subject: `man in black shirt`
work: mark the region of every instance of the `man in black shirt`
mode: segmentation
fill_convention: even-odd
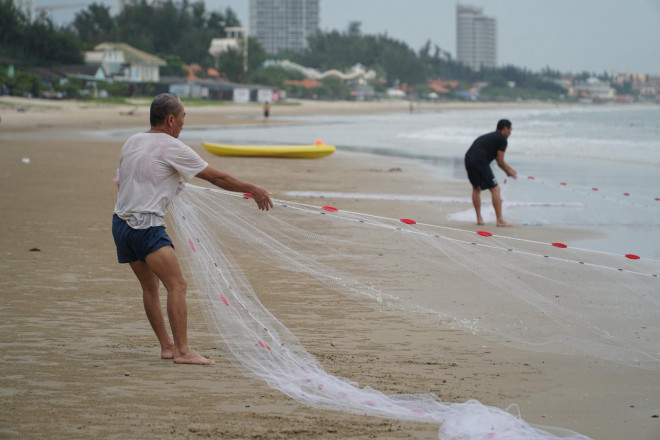
[[[503,119],[497,122],[496,131],[481,136],[476,139],[465,155],[465,164],[469,180],[473,187],[472,200],[476,212],[478,225],[484,224],[481,212],[481,191],[487,189],[491,191],[493,205],[497,220],[497,226],[511,226],[502,218],[502,201],[499,186],[490,167],[491,161],[496,160],[498,165],[509,177],[516,178],[518,173],[504,161],[504,156],[512,129],[512,125],[509,120]]]

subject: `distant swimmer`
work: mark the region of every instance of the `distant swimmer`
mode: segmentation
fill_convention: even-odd
[[[517,178],[517,172],[504,161],[505,153],[512,130],[512,123],[505,118],[497,122],[496,131],[481,136],[476,139],[466,153],[465,158],[465,165],[469,180],[473,188],[472,195],[472,200],[476,213],[478,226],[484,224],[481,212],[481,191],[487,189],[491,191],[493,205],[497,220],[497,226],[511,226],[502,218],[502,202],[500,190],[498,183],[490,167],[490,163],[495,159],[500,168],[510,177]]]
[[[267,100],[264,104],[263,111],[264,118],[264,122],[267,122],[270,112],[270,106],[268,101]]]

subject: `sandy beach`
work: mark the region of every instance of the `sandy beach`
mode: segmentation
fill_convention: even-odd
[[[117,191],[112,181],[123,142],[98,139],[83,131],[95,129],[148,129],[149,99],[121,105],[0,98],[0,174],[2,181],[0,220],[4,230],[0,238],[0,282],[3,299],[0,309],[0,439],[58,439],[89,438],[366,439],[437,438],[438,426],[307,408],[258,380],[245,377],[210,339],[194,294],[188,294],[190,346],[216,361],[212,367],[183,366],[159,359],[159,347],[143,312],[140,286],[127,265],[118,265],[109,225]],[[337,309],[337,293],[302,291],[295,306],[274,295],[260,298],[263,304],[291,330],[328,372],[387,393],[435,393],[444,401],[461,402],[471,399],[502,408],[517,403],[526,422],[570,429],[598,440],[658,440],[660,436],[660,372],[616,365],[584,357],[525,351],[499,345],[465,332],[433,327],[343,296],[344,307]],[[290,160],[259,158],[225,158],[209,155],[199,143],[189,143],[210,164],[237,177],[267,187],[275,197],[284,199],[287,191],[349,191],[395,193],[403,184],[411,194],[468,197],[469,183],[441,182],[427,169],[409,161],[339,151],[321,160]],[[470,206],[423,202],[344,199],[324,201],[351,210],[396,218],[413,217],[423,222],[447,225],[447,212]],[[260,105],[186,106],[186,126],[205,126],[262,124]],[[358,103],[332,102],[307,102],[273,106],[270,113],[279,116],[306,114],[408,112],[408,102]],[[511,228],[501,233],[540,241],[557,232],[549,228]],[[470,108],[470,104],[439,104],[423,106],[422,111]],[[300,200],[318,205],[318,199]]]

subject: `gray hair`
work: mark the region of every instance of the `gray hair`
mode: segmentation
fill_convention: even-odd
[[[159,126],[164,123],[168,115],[171,114],[177,118],[181,110],[181,105],[178,97],[168,93],[163,93],[156,96],[153,100],[150,109],[150,123],[152,127]]]

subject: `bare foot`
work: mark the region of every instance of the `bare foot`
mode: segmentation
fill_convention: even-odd
[[[483,225],[485,224],[482,217],[480,216],[478,216],[477,219],[477,225]]]
[[[498,221],[497,224],[498,227],[508,227],[513,226],[505,221]]]
[[[209,365],[213,365],[215,362],[212,360],[206,358],[191,350],[190,350],[184,354],[176,355],[175,354],[173,358],[175,363],[182,364]]]
[[[174,359],[174,347],[173,345],[170,347],[162,347],[161,350],[161,359]]]

